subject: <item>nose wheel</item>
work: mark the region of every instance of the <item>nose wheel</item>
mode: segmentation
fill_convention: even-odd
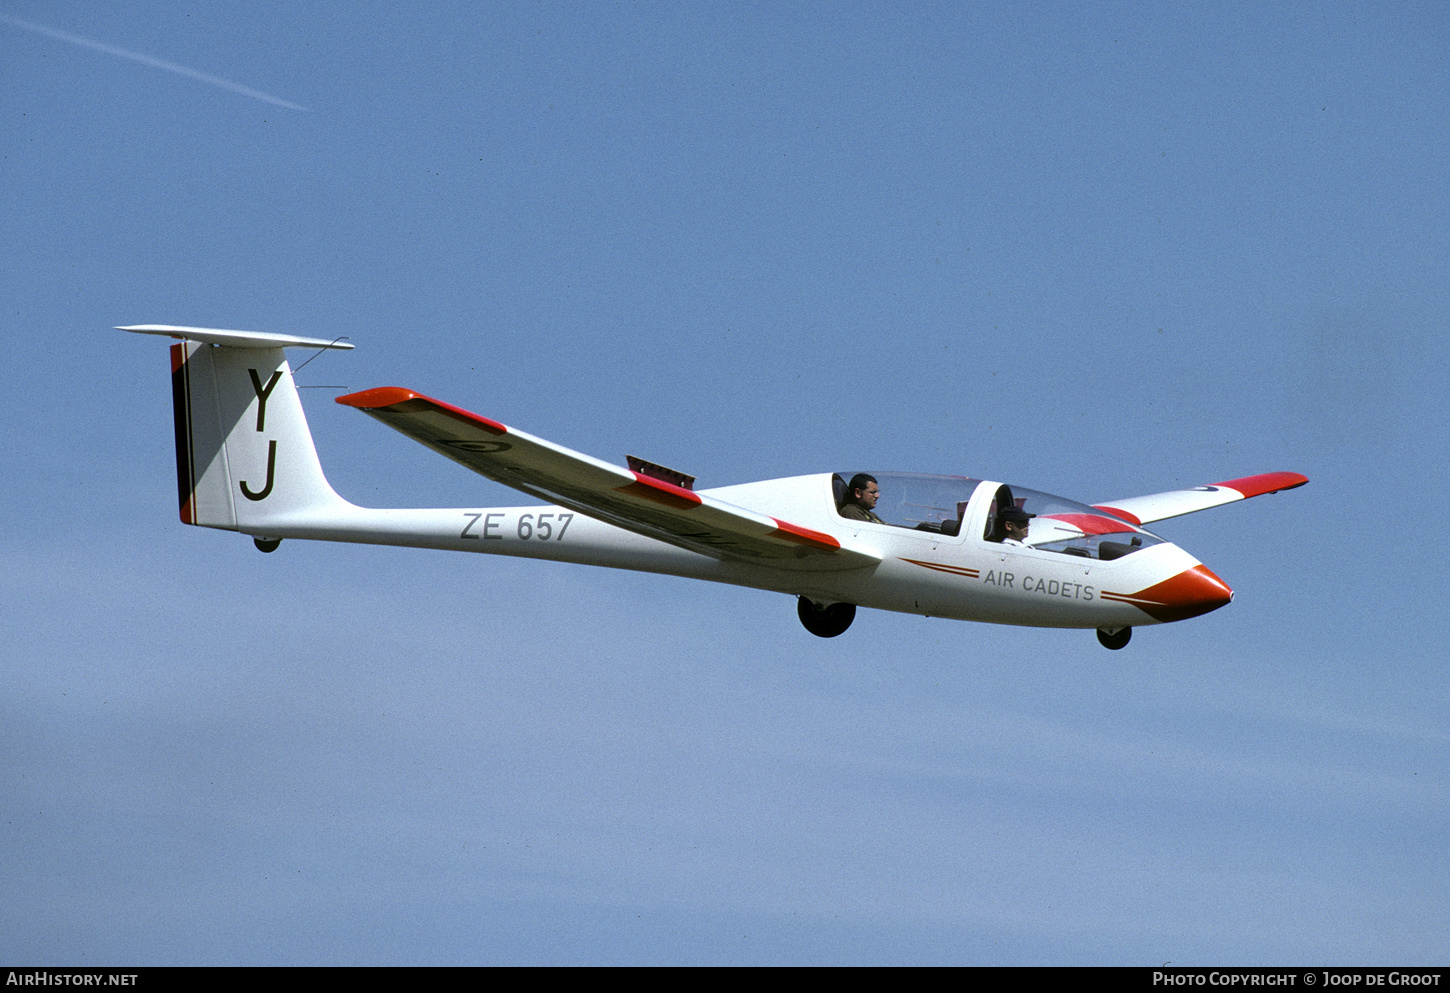
[[[853,621],[856,611],[856,605],[848,603],[836,603],[821,607],[807,597],[803,596],[798,598],[798,615],[804,627],[812,634],[824,638],[836,637],[845,631]]]
[[[1123,627],[1121,628],[1097,628],[1097,638],[1104,647],[1113,650],[1119,650],[1126,646],[1131,639],[1132,627]]]

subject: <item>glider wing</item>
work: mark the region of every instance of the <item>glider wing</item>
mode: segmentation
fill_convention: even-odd
[[[336,398],[339,403],[357,408],[441,454],[494,481],[639,534],[720,559],[733,559],[788,568],[839,570],[877,565],[880,556],[842,547],[837,537],[734,506],[669,482],[587,456],[462,409],[402,388],[383,387]]]
[[[1290,472],[1274,472],[1186,489],[1111,501],[1094,507],[1137,525],[1145,524],[1207,509],[1251,497],[1299,487],[1309,482],[1306,476]]]

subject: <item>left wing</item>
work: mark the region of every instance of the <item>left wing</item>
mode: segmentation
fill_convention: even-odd
[[[443,402],[398,387],[383,387],[336,398],[338,403],[358,408],[393,428],[487,478],[630,531],[719,559],[732,559],[787,568],[836,570],[877,565],[881,557],[871,552],[844,548],[834,536],[743,509],[663,480],[592,458]]]
[[[1192,488],[1124,499],[1094,506],[1099,509],[1115,515],[1136,525],[1140,525],[1199,511],[1255,496],[1295,488],[1305,484],[1310,480],[1301,474],[1289,472],[1276,472],[1263,474]]]

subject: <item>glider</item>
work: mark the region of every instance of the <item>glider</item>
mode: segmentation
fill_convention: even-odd
[[[176,338],[171,357],[179,505],[183,523],[246,533],[267,553],[289,538],[396,545],[521,556],[668,574],[775,591],[795,596],[804,628],[821,637],[835,637],[849,628],[858,606],[989,623],[1095,629],[1103,646],[1122,649],[1135,627],[1196,617],[1231,602],[1232,589],[1198,560],[1142,525],[1307,483],[1302,474],[1274,472],[1199,487],[1088,505],[1017,486],[973,477],[891,473],[828,472],[696,491],[692,476],[630,456],[627,468],[590,457],[412,390],[387,386],[336,398],[481,475],[521,491],[543,505],[441,509],[368,509],[338,497],[324,476],[285,353],[287,347],[351,349],[351,344],[280,334],[139,324],[118,330]],[[863,477],[880,497],[869,514],[851,506]],[[1006,524],[1032,514],[1024,542],[1007,540]]]

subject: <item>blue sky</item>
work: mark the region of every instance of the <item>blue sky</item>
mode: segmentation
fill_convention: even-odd
[[[1429,526],[1446,475],[1450,16],[1442,5],[769,5],[37,4],[0,6],[0,231],[10,402],[0,559],[0,945],[10,960],[43,963],[1445,963],[1450,944],[1446,557]],[[1278,469],[1306,473],[1309,487],[1157,525],[1235,587],[1236,603],[1201,619],[1140,630],[1124,652],[1106,653],[1089,632],[1001,628],[864,611],[840,639],[811,638],[780,595],[621,572],[421,551],[290,542],[264,557],[244,538],[177,522],[165,344],[110,328],[144,322],[350,337],[357,351],[322,355],[299,376],[324,466],[340,494],[369,506],[516,504],[518,496],[329,401],[342,391],[406,385],[604,459],[634,453],[697,475],[700,487],[844,468],[971,474],[1096,502]]]

